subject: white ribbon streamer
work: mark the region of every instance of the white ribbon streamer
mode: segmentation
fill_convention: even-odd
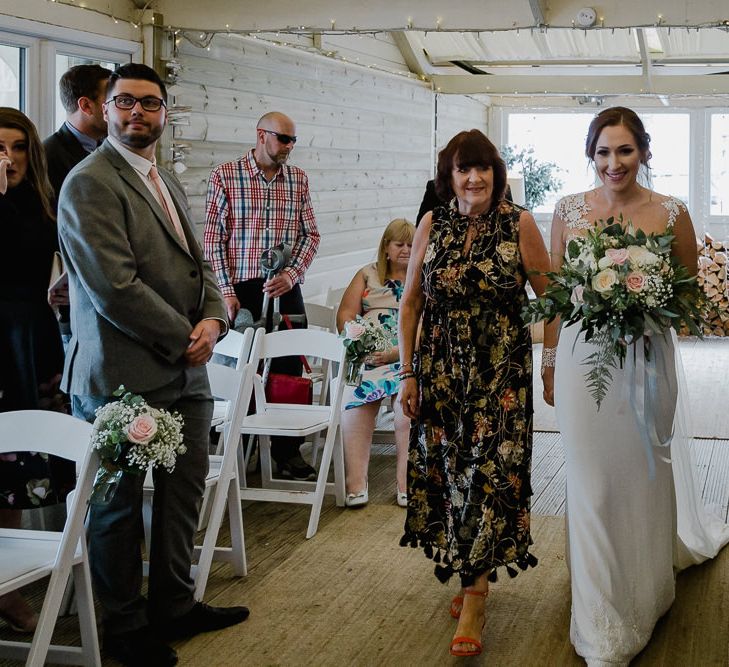
[[[625,361],[625,386],[647,457],[649,479],[655,479],[655,461],[654,452],[656,448],[667,449],[670,445],[674,430],[674,420],[678,392],[673,341],[669,331],[661,334],[643,336],[628,348]],[[668,457],[660,456],[661,460],[670,461]]]

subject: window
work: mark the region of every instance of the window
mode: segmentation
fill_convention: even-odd
[[[589,124],[593,117],[594,113],[508,113],[507,145],[520,149],[534,148],[534,158],[540,162],[551,162],[556,164],[559,169],[554,173],[562,183],[559,191],[547,193],[546,201],[532,210],[534,214],[551,215],[557,201],[564,195],[587,190],[594,186],[594,173],[585,155],[585,141]]]
[[[688,113],[641,113],[640,115],[646,129],[651,138],[650,147],[652,157],[650,161],[651,173],[651,187],[657,192],[677,197],[690,206],[690,117]]]
[[[721,113],[712,113],[710,117],[710,179],[709,193],[710,197],[709,214],[713,216],[729,216],[729,114]]]
[[[23,80],[22,71],[24,63],[24,49],[15,46],[7,45],[0,43],[0,106],[12,107],[18,109],[22,109],[23,91]]]
[[[141,44],[119,38],[3,15],[3,25],[0,34],[0,106],[10,106],[22,110],[35,124],[39,134],[43,138],[56,131],[65,117],[58,93],[58,82],[62,74],[71,66],[84,63],[97,63],[112,69],[119,64],[141,59]]]

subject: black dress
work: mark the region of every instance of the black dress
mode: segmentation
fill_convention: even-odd
[[[0,411],[35,409],[66,410],[64,399],[58,388],[63,366],[63,350],[57,321],[46,299],[53,253],[58,247],[56,224],[44,217],[39,196],[26,180],[0,197],[0,349]],[[0,509],[19,509],[39,507],[60,502],[75,482],[74,463],[42,454],[20,453],[16,454],[0,454]]]
[[[465,587],[482,573],[494,580],[498,566],[506,566],[510,576],[537,563],[530,553],[530,526],[532,426],[532,363],[530,334],[519,313],[527,301],[524,272],[519,251],[519,217],[524,209],[502,200],[491,213],[472,219],[459,214],[454,205],[435,208],[422,273],[425,302],[416,367],[420,393],[420,417],[411,428],[408,467],[408,511],[402,545],[420,546],[437,564],[436,575],[443,581],[458,573]],[[478,229],[467,254],[462,253],[470,223]]]

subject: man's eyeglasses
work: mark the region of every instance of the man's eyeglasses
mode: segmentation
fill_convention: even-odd
[[[164,100],[155,96],[147,96],[140,98],[127,94],[119,94],[105,101],[108,103],[113,101],[116,107],[121,110],[132,110],[138,101],[145,111],[154,112],[159,111],[161,107],[166,106]]]
[[[264,132],[275,136],[281,144],[287,145],[291,143],[295,144],[297,140],[297,136],[288,135],[261,128]]]

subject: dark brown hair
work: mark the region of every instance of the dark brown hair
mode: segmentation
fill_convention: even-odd
[[[489,208],[493,208],[503,196],[507,181],[507,172],[505,163],[494,144],[480,131],[476,129],[457,133],[439,153],[435,183],[436,193],[442,201],[450,201],[454,196],[452,185],[452,171],[454,167],[465,168],[476,166],[493,169],[493,195]]]
[[[594,161],[598,138],[605,127],[620,126],[626,127],[631,133],[641,154],[641,163],[647,166],[648,162],[652,156],[650,150],[650,136],[645,130],[643,123],[634,111],[625,107],[612,107],[602,111],[595,116],[591,122],[588,131],[585,151],[588,158]]]
[[[74,113],[78,108],[78,99],[85,96],[95,101],[99,93],[99,87],[102,82],[107,83],[112,71],[97,64],[91,65],[79,65],[72,67],[63,74],[59,82],[59,90],[61,101],[67,113]]]
[[[160,90],[162,99],[167,103],[167,92],[165,84],[155,70],[148,66],[140,63],[128,63],[118,67],[110,76],[107,92],[109,96],[113,93],[117,81],[122,80],[144,80],[156,84]]]
[[[54,194],[47,173],[47,165],[44,150],[35,126],[29,118],[19,110],[8,107],[0,107],[0,128],[9,128],[22,131],[25,135],[28,146],[28,161],[26,179],[39,196],[45,217],[50,220],[54,220],[55,216],[51,204]]]

